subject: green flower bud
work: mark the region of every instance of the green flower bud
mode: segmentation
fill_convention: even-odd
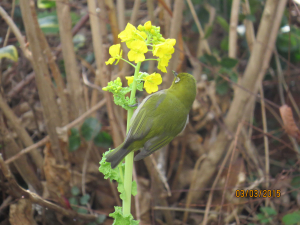
[[[144,31],[144,27],[141,25],[139,25],[138,28],[138,30],[143,31]]]
[[[102,90],[104,91],[108,91],[108,88],[107,87],[103,87]]]

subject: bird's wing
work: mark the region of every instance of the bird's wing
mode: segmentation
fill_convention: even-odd
[[[125,140],[126,145],[128,145],[134,141],[139,140],[145,137],[149,132],[152,126],[152,122],[155,115],[155,113],[150,111],[155,111],[159,104],[165,99],[166,95],[166,94],[165,90],[163,90],[150,95],[142,101],[142,102],[135,111],[131,119],[130,123],[130,127],[129,131]],[[147,107],[147,105],[151,105],[151,107]]]
[[[161,135],[153,137],[145,143],[144,147],[139,154],[136,155],[134,159],[136,161],[142,159],[151,154],[155,151],[161,148],[170,142],[174,139],[174,136],[170,136],[162,134]],[[189,116],[187,116],[187,118],[184,124],[182,124],[182,131],[183,131],[187,124],[189,119]]]

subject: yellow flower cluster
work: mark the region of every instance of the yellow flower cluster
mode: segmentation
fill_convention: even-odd
[[[145,32],[137,30],[134,26],[129,23],[128,23],[124,31],[121,32],[118,36],[121,40],[122,42],[126,42],[127,46],[130,50],[128,54],[128,59],[131,61],[135,61],[135,63],[141,62],[145,60],[144,54],[149,51],[145,42],[147,35]]]
[[[159,86],[162,82],[162,78],[160,74],[158,73],[152,73],[152,74],[143,78],[144,82],[145,80],[144,86],[145,90],[150,94],[154,92],[158,91],[158,84]],[[127,76],[126,78],[129,86],[133,81],[134,79],[134,76]]]

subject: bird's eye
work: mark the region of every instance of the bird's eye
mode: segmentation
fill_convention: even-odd
[[[177,83],[181,80],[180,79],[178,76],[175,80],[175,83]]]

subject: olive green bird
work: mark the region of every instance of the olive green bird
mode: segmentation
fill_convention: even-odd
[[[114,168],[121,162],[128,153],[141,149],[140,153],[135,156],[134,160],[136,161],[142,159],[151,154],[155,151],[161,148],[173,140],[177,135],[183,131],[189,119],[189,113],[196,96],[196,82],[193,76],[187,73],[182,73],[178,74],[174,72],[175,78],[170,88],[159,91],[145,98],[135,111],[130,121],[130,127],[124,142],[106,156],[106,161],[111,163],[111,167]]]

